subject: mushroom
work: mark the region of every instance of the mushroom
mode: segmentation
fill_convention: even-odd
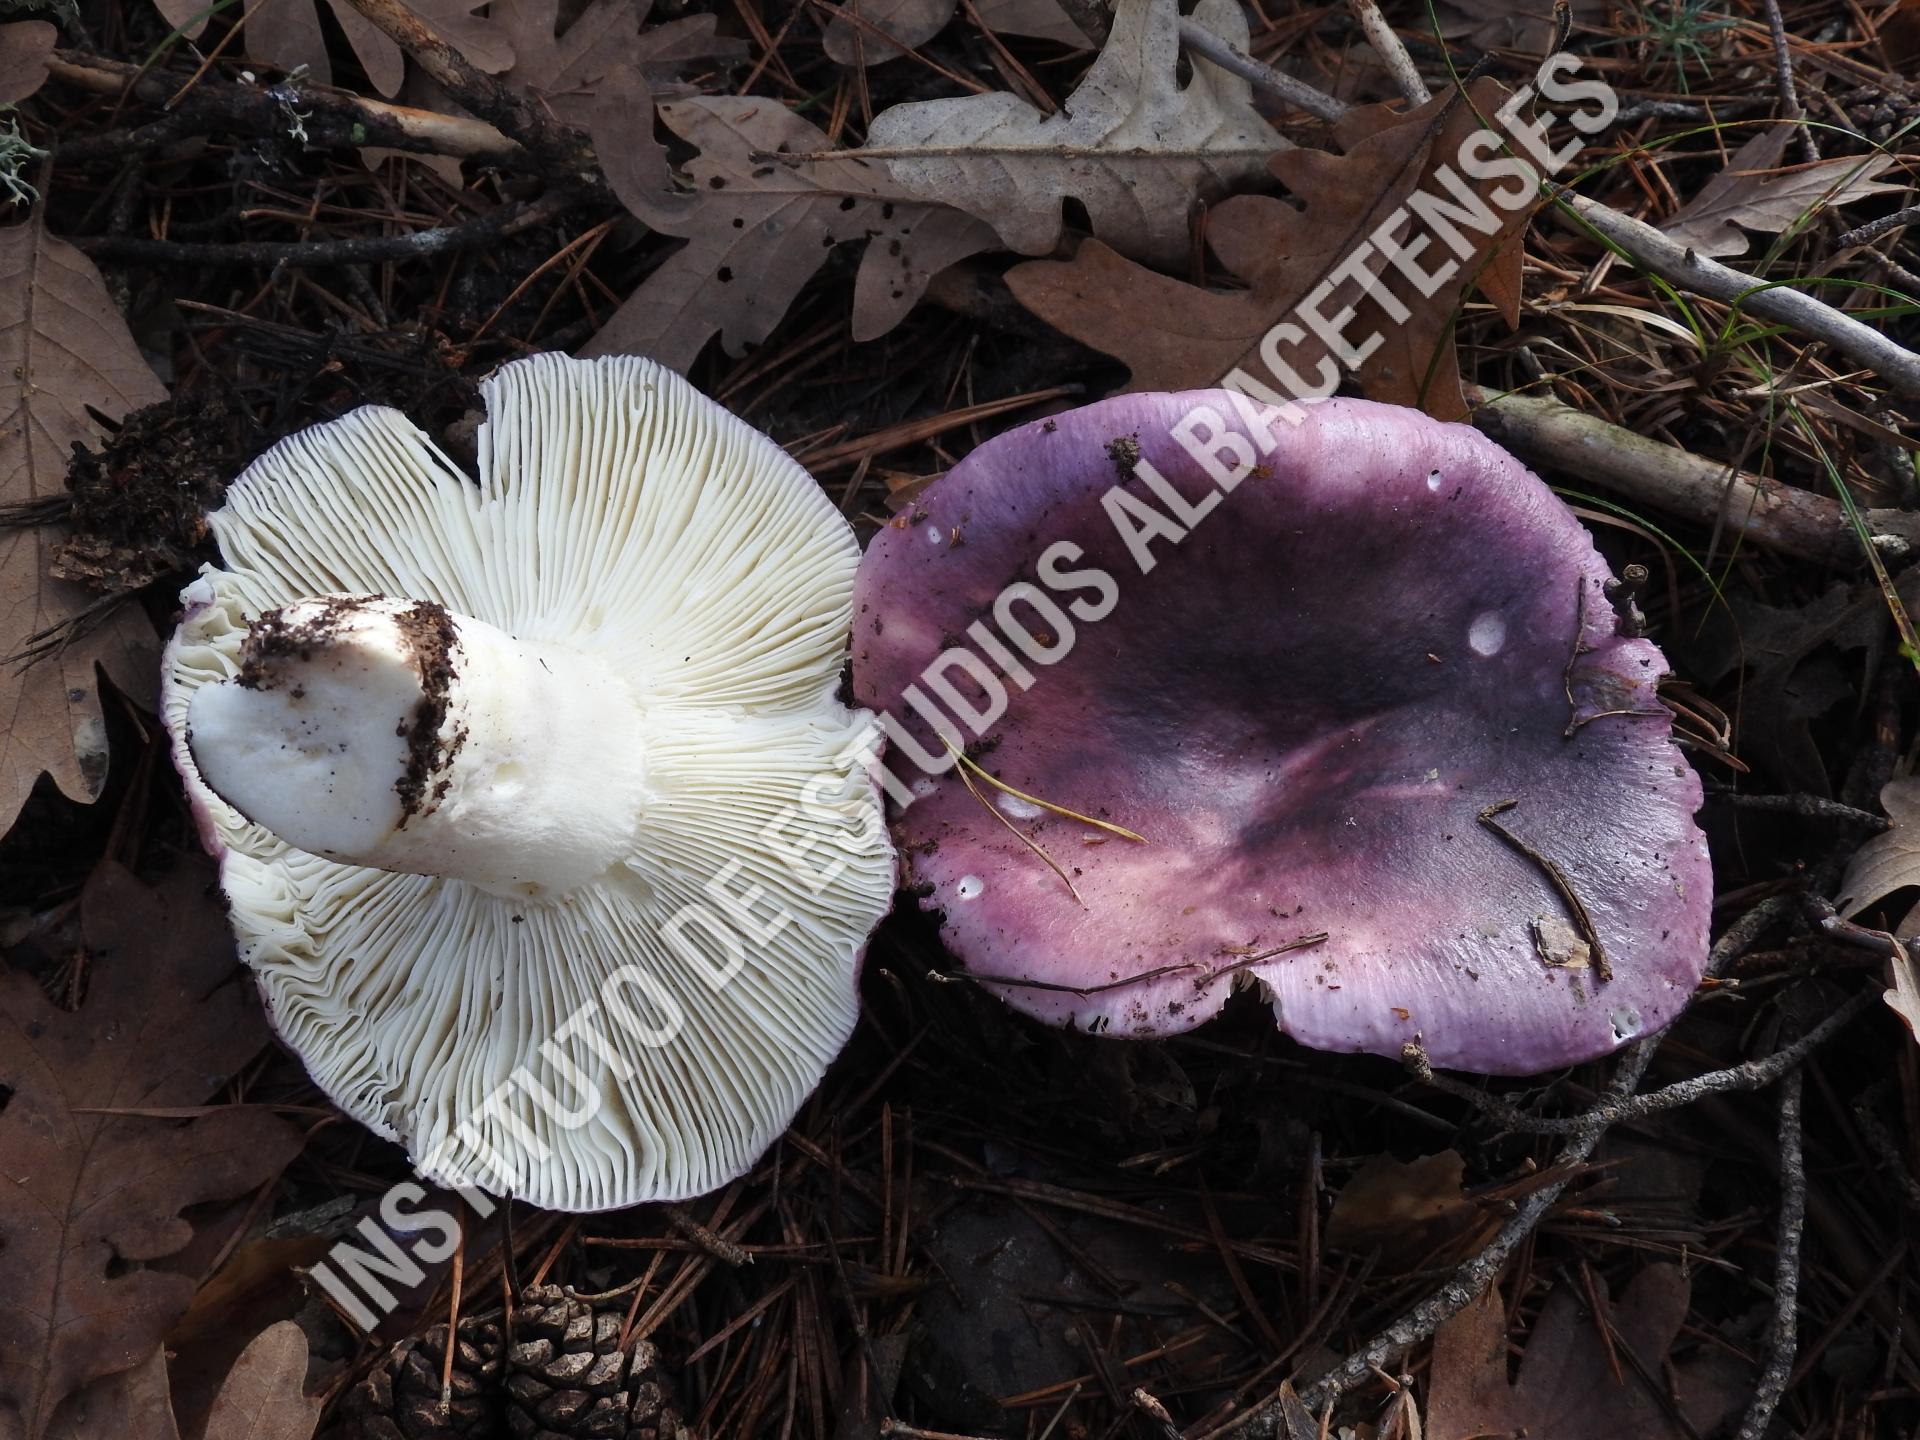
[[[1706,962],[1711,882],[1704,838],[1691,818],[1702,796],[1656,694],[1664,657],[1608,604],[1610,574],[1585,531],[1539,479],[1471,428],[1345,398],[1273,410],[1215,391],[1123,396],[1018,428],[984,444],[927,489],[868,547],[856,592],[855,699],[888,714],[887,776],[913,886],[967,972],[1019,1009],[1050,1023],[1142,1037],[1181,1032],[1217,1013],[1235,985],[1258,984],[1283,1031],[1313,1048],[1398,1055],[1416,1041],[1435,1064],[1491,1073],[1529,1073],[1599,1055],[1669,1020],[1691,995]]]
[[[575,1212],[690,1197],[741,1175],[784,1128],[852,1031],[866,938],[891,903],[895,862],[867,761],[872,718],[840,701],[858,547],[836,507],[783,451],[657,364],[627,357],[582,362],[548,354],[506,366],[484,384],[476,485],[395,410],[368,407],[285,439],[247,469],[210,520],[227,568],[208,567],[183,593],[184,617],[165,652],[163,710],[175,760],[275,1027],[341,1109],[407,1149],[427,1177]]]

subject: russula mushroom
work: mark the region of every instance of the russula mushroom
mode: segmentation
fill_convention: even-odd
[[[1048,1022],[1133,1037],[1178,1033],[1217,1013],[1236,984],[1258,983],[1283,1030],[1313,1048],[1398,1055],[1416,1040],[1435,1064],[1492,1073],[1529,1073],[1598,1055],[1666,1023],[1691,995],[1706,962],[1711,884],[1705,840],[1691,818],[1702,796],[1655,692],[1666,665],[1653,643],[1618,632],[1605,566],[1585,531],[1540,480],[1476,431],[1397,408],[1341,398],[1266,414],[1227,392],[1127,395],[1003,433],[931,485],[868,547],[855,596],[855,698],[888,714],[887,783],[912,882],[964,969],[1015,1006]],[[1126,827],[1141,842],[1060,812]]]
[[[508,365],[484,384],[476,485],[397,412],[371,407],[287,438],[248,468],[210,520],[227,568],[208,567],[183,594],[185,615],[166,652],[163,707],[176,761],[274,1025],[336,1104],[380,1133],[402,1140],[425,1175],[564,1210],[594,1210],[699,1194],[743,1173],[782,1130],[851,1032],[866,937],[891,902],[895,862],[866,760],[872,719],[839,700],[858,550],[847,524],[804,471],[771,442],[650,361],[542,356]]]

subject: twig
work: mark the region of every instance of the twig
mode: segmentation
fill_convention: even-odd
[[[1465,393],[1476,408],[1470,419],[1485,433],[1542,464],[1561,469],[1603,489],[1703,525],[1715,525],[1767,549],[1832,566],[1851,567],[1861,563],[1861,548],[1838,501],[1782,482],[1736,470],[1588,414],[1547,396],[1501,393],[1470,386]],[[1861,512],[1870,535],[1896,558],[1920,549],[1920,514],[1892,509],[1872,509]]]
[[[1348,0],[1348,7],[1360,24],[1371,46],[1386,68],[1401,96],[1411,104],[1417,106],[1425,103],[1432,98],[1409,53],[1373,0]]]
[[[1181,1440],[1181,1432],[1162,1402],[1143,1387],[1135,1387],[1128,1397],[1133,1407],[1145,1417],[1151,1429],[1165,1440]]]
[[[441,1416],[447,1416],[451,1405],[451,1382],[458,1339],[465,1259],[465,1233],[463,1228],[452,1262],[451,1273],[451,1293],[447,1331],[447,1341],[443,1359],[439,1400]]]
[[[1822,896],[1810,893],[1802,896],[1802,903],[1818,929],[1832,940],[1877,954],[1888,959],[1905,961],[1910,955],[1904,943],[1890,933],[1857,924],[1839,915],[1834,905]]]
[[[545,109],[477,68],[459,51],[398,0],[349,0],[356,10],[398,45],[436,82],[463,106],[518,143],[543,164],[552,183],[603,190],[607,187],[590,143],[582,133],[554,121]]]
[[[1797,1299],[1800,1275],[1800,1251],[1805,1219],[1807,1191],[1803,1157],[1801,1109],[1803,1076],[1799,1068],[1786,1075],[1781,1092],[1778,1133],[1781,1197],[1776,1246],[1775,1304],[1766,1365],[1736,1440],[1762,1440],[1792,1372],[1797,1348]]]
[[[1170,963],[1118,979],[1091,986],[1082,987],[997,974],[980,974],[964,971],[950,973],[935,970],[927,972],[927,980],[940,984],[971,983],[984,987],[991,986],[1031,989],[1049,992],[1064,993],[1084,997],[1128,987],[1171,975],[1208,970],[1203,963],[1196,961]]]
[[[1764,795],[1709,786],[1706,791],[1709,800],[1724,803],[1738,809],[1785,814],[1802,819],[1854,826],[1873,832],[1885,832],[1895,827],[1890,819],[1824,797],[1803,793]]]
[[[1825,341],[1883,379],[1896,393],[1920,399],[1920,357],[1867,325],[1796,288],[1770,285],[1701,256],[1649,225],[1549,181],[1544,182],[1550,195],[1644,268],[1683,289],[1745,309],[1749,313]],[[1321,120],[1337,121],[1348,106],[1240,51],[1190,20],[1181,20],[1180,37],[1182,45]]]
[[[372,146],[444,155],[498,165],[527,159],[520,147],[492,126],[475,119],[394,105],[311,84],[301,90],[301,107],[310,146],[357,147]],[[287,121],[283,106],[266,94],[266,87],[204,80],[169,118],[124,134],[143,146],[166,142],[173,134],[220,128],[255,136],[285,135]],[[177,86],[170,76],[78,51],[60,49],[47,62],[52,77],[95,94],[128,96],[145,104],[164,105]],[[83,137],[56,151],[64,161],[75,150],[84,157],[97,137]]]
[[[1639,99],[1626,104],[1615,118],[1615,124],[1623,127],[1650,118],[1695,121],[1736,118],[1764,105],[1766,101],[1757,99],[1717,99],[1711,108],[1700,104],[1658,99]]]
[[[1909,398],[1920,398],[1920,357],[1879,331],[1796,287],[1769,284],[1702,256],[1652,226],[1548,181],[1546,185],[1555,199],[1646,270],[1686,290],[1740,308],[1757,317],[1786,326],[1823,341],[1873,373],[1893,391]]]
[[[1839,248],[1846,249],[1868,243],[1891,231],[1920,222],[1920,205],[1914,205],[1877,218],[1838,236],[1835,242]]]
[[[752,1263],[753,1255],[740,1245],[719,1235],[699,1222],[682,1206],[670,1204],[667,1208],[669,1227],[673,1233],[692,1242],[711,1256],[732,1268],[738,1268]]]
[[[1712,947],[1705,972],[1706,978],[1715,978],[1722,974],[1730,964],[1754,946],[1762,935],[1773,926],[1790,918],[1798,901],[1797,895],[1783,893],[1771,896],[1751,908],[1729,927]]]
[[[1299,1398],[1313,1412],[1370,1378],[1375,1370],[1434,1334],[1441,1325],[1463,1311],[1496,1279],[1513,1252],[1536,1227],[1598,1145],[1610,1122],[1605,1118],[1605,1107],[1630,1098],[1649,1065],[1661,1037],[1655,1034],[1628,1046],[1602,1103],[1553,1160],[1553,1172],[1560,1176],[1528,1194],[1489,1244],[1441,1287],[1308,1387]],[[1277,1405],[1270,1405],[1251,1414],[1230,1432],[1238,1440],[1275,1440],[1283,1417]]]
[[[1851,1107],[1855,1125],[1892,1181],[1899,1189],[1909,1208],[1920,1211],[1920,1185],[1908,1170],[1907,1163],[1890,1133],[1871,1110],[1866,1096]]]
[[[1624,1123],[1690,1104],[1716,1094],[1764,1088],[1799,1066],[1806,1056],[1874,1005],[1879,996],[1866,993],[1856,995],[1798,1039],[1771,1054],[1666,1086],[1662,1089],[1568,1117],[1535,1116],[1522,1111],[1510,1101],[1434,1071],[1422,1048],[1413,1042],[1402,1049],[1409,1071],[1421,1082],[1468,1103],[1506,1129],[1518,1132],[1558,1135],[1576,1135],[1601,1112],[1608,1126]]]
[[[324,241],[197,243],[117,235],[72,237],[72,243],[89,256],[139,263],[186,266],[257,266],[295,268],[414,259],[476,248],[541,224],[570,207],[581,197],[558,190],[530,204],[509,204],[459,224],[394,235],[357,236]]]
[[[1448,1282],[1315,1382],[1300,1398],[1310,1410],[1319,1410],[1370,1377],[1375,1369],[1436,1333],[1439,1326],[1463,1311],[1498,1277],[1507,1260],[1551,1208],[1610,1126],[1606,1111],[1633,1097],[1665,1032],[1637,1040],[1623,1051],[1619,1067],[1595,1109],[1582,1118],[1586,1122],[1555,1157],[1552,1171],[1560,1176],[1527,1196],[1485,1249],[1455,1272]],[[1707,974],[1716,975],[1791,910],[1792,896],[1773,896],[1753,908],[1726,931],[1710,952]],[[1244,1417],[1225,1432],[1237,1440],[1276,1440],[1285,1433],[1286,1415],[1278,1397]]]
[[[593,1305],[604,1305],[628,1295],[644,1287],[649,1277],[643,1274],[634,1277],[618,1286],[603,1292],[580,1292],[570,1285],[562,1286],[566,1298]]]
[[[1347,104],[1250,56],[1191,19],[1182,18],[1179,27],[1179,36],[1182,46],[1263,89],[1282,101],[1329,123],[1340,119],[1350,108]]]
[[[1589,946],[1594,971],[1601,982],[1610,982],[1613,978],[1610,962],[1590,913],[1565,872],[1554,860],[1533,848],[1522,838],[1502,824],[1497,817],[1516,806],[1519,801],[1507,800],[1485,807],[1478,814],[1479,821],[1540,870],[1547,878],[1560,897],[1582,940]]]
[[[1786,119],[1797,125],[1800,140],[1809,162],[1818,162],[1822,157],[1811,127],[1806,124],[1804,110],[1799,99],[1792,69],[1792,57],[1779,0],[1764,0],[1776,62],[1776,82],[1781,108]]]

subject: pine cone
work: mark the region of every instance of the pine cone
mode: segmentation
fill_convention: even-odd
[[[497,1320],[462,1320],[452,1372],[451,1403],[444,1411],[440,1404],[447,1329],[443,1323],[396,1345],[348,1397],[326,1440],[689,1440],[669,1383],[653,1345],[639,1340],[622,1352],[617,1345],[624,1321],[620,1307],[597,1311],[586,1301],[569,1298],[559,1286],[527,1288],[514,1308],[511,1348]]]
[[[560,1287],[548,1285],[526,1289],[515,1311],[515,1342],[508,1355],[506,1426],[512,1440],[674,1440],[686,1433],[654,1346],[637,1340],[624,1352],[618,1346],[624,1318],[615,1308],[596,1312],[587,1301],[568,1298]]]
[[[352,1393],[344,1407],[343,1423],[334,1432],[336,1440],[494,1440],[500,1435],[498,1394],[504,1341],[497,1321],[461,1321],[451,1377],[450,1404],[444,1411],[441,1405],[447,1326],[439,1323],[420,1336],[399,1342]]]
[[[1920,112],[1920,104],[1904,96],[1872,87],[1860,87],[1841,96],[1842,106],[1855,125],[1868,140],[1884,144],[1898,131],[1912,122]]]

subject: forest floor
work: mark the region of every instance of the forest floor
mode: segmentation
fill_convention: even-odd
[[[1285,157],[1226,186],[1117,148],[1069,183],[1043,154],[939,192],[846,158],[893,105],[999,91],[1058,112],[1109,39],[1175,12],[1157,1],[1023,0],[429,0],[0,0],[0,655],[0,960],[0,1437],[509,1434],[497,1330],[530,1286],[559,1286],[635,1343],[705,1437],[1525,1437],[1902,1436],[1920,1433],[1920,1085],[1907,914],[1920,863],[1902,831],[1920,726],[1920,461],[1920,5],[1913,0],[1441,0],[1373,6],[1247,0],[1243,33],[1205,0],[1173,43],[1111,47],[1103,106],[1177,98],[1224,26],[1246,108],[1329,166],[1317,191]],[[1660,1043],[1525,1080],[1463,1080],[1293,1045],[1251,992],[1190,1034],[1130,1044],[1043,1028],[961,982],[930,920],[901,905],[873,942],[857,1034],[789,1132],[751,1173],[697,1202],[582,1216],[518,1206],[479,1220],[366,1337],[306,1277],[408,1171],[404,1153],[339,1113],[269,1035],[244,986],[187,1005],[154,977],[229,974],[233,951],[154,707],[158,651],[225,484],[275,440],[368,402],[395,406],[458,456],[487,373],[536,350],[651,353],[790,450],[866,537],[974,446],[1003,429],[1125,388],[1211,385],[1323,277],[1318,241],[1356,238],[1431,173],[1444,125],[1525,85],[1563,48],[1621,107],[1425,307],[1344,388],[1480,425],[1556,485],[1614,567],[1645,566],[1641,605],[1676,674],[1663,693],[1706,788],[1718,969]],[[1130,238],[1110,205],[1135,186],[1167,234]],[[1281,216],[1223,205],[1222,189],[1296,192]],[[177,1059],[204,1050],[229,1078],[211,1094]],[[30,1180],[58,1173],[66,1209],[48,1211]],[[107,1053],[128,1027],[171,1043]]]

